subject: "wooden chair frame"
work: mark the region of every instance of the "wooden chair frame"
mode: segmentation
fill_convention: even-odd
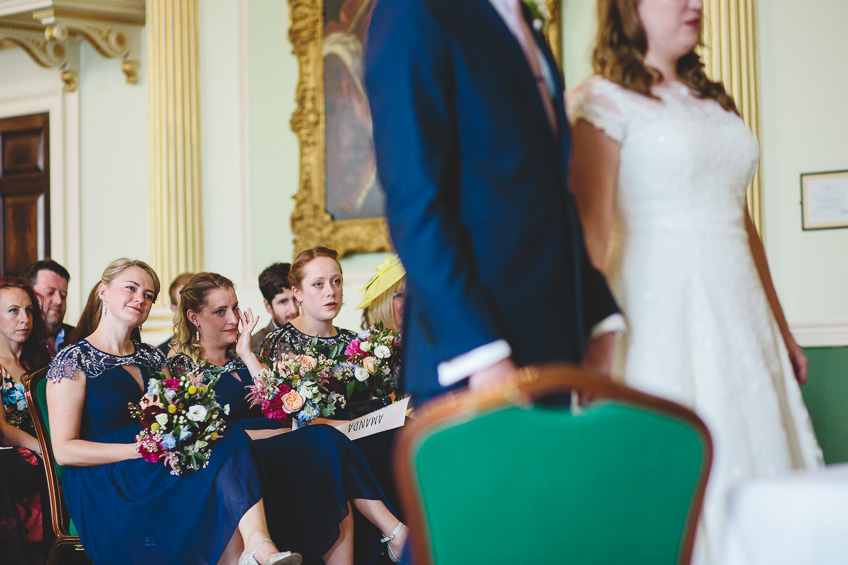
[[[47,425],[31,388],[46,377],[48,366],[32,374],[25,382],[25,395],[30,413],[32,417],[38,441],[42,451],[42,460],[46,475],[49,495],[52,524],[55,539],[50,549],[47,560],[47,564],[57,563],[62,552],[70,546],[77,550],[83,551],[79,536],[69,534],[70,520],[64,501],[61,484],[55,465],[55,461],[49,436],[47,430]]]
[[[479,391],[460,390],[430,401],[415,411],[414,416],[400,432],[395,449],[394,470],[398,483],[399,494],[411,536],[406,551],[411,551],[415,565],[433,564],[429,535],[409,454],[420,436],[451,421],[463,421],[499,408],[530,403],[535,399],[556,393],[571,392],[587,398],[615,400],[647,408],[685,422],[692,426],[704,444],[704,462],[687,519],[680,555],[680,564],[690,564],[697,523],[702,507],[713,456],[712,440],[705,424],[693,411],[679,404],[647,394],[613,382],[609,379],[566,364],[548,364],[521,369],[509,382]]]

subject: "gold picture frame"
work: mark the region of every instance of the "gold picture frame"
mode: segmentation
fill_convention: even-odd
[[[341,256],[353,253],[389,251],[391,247],[385,217],[368,213],[379,206],[383,194],[376,192],[376,168],[373,164],[373,145],[370,138],[370,115],[362,84],[362,55],[365,32],[375,0],[289,0],[290,20],[289,38],[298,61],[300,75],[296,90],[296,106],[290,125],[300,140],[300,182],[291,219],[295,253],[320,245],[336,249]],[[335,109],[330,121],[351,124],[350,116],[359,116],[353,122],[363,135],[348,131],[346,136],[329,135],[331,146],[337,138],[347,147],[353,145],[346,158],[357,167],[353,174],[335,161],[328,161],[327,107],[328,99],[346,118],[336,119]],[[560,0],[546,0],[549,19],[546,34],[561,68]],[[327,60],[339,71],[340,93],[328,95],[325,81]],[[353,179],[355,193],[345,192]]]

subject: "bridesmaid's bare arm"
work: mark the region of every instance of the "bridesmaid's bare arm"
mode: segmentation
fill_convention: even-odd
[[[65,378],[58,382],[48,382],[46,396],[49,413],[52,445],[57,464],[83,467],[107,464],[140,457],[133,444],[112,444],[93,442],[80,439],[79,434],[86,394],[87,376],[78,370],[73,379]]]
[[[593,265],[601,271],[603,267],[613,220],[615,194],[620,158],[620,145],[586,120],[580,119],[572,127],[572,148],[569,166],[569,187],[574,195],[584,233],[585,243],[589,257]]]

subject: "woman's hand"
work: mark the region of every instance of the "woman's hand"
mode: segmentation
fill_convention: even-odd
[[[236,352],[243,360],[251,354],[251,336],[258,322],[258,318],[253,315],[252,311],[249,307],[246,311],[239,310],[240,333],[236,345]]]

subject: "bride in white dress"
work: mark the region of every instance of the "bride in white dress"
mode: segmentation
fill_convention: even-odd
[[[694,50],[701,38],[702,0],[599,0],[599,33],[592,58],[596,74],[567,95],[573,136],[570,181],[580,212],[590,257],[606,274],[628,322],[613,372],[629,385],[694,408],[706,422],[714,440],[715,458],[695,547],[694,563],[720,564],[727,491],[744,479],[821,466],[821,456],[798,385],[806,380],[807,359],[791,335],[771,281],[762,245],[746,207],[746,189],[758,163],[759,151],[756,139],[738,116],[735,105],[720,83],[710,83]]]

